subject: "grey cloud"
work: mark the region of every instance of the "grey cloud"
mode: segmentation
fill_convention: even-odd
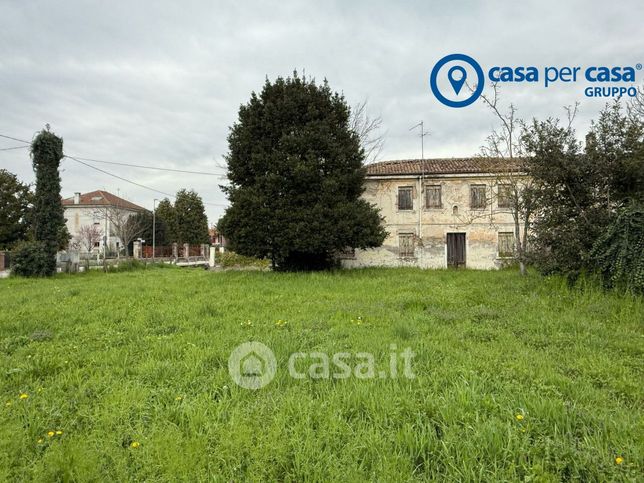
[[[430,95],[426,79],[433,63],[445,54],[464,51],[486,66],[494,64],[577,65],[643,62],[644,39],[640,34],[644,3],[633,0],[611,5],[599,1],[385,2],[218,2],[200,1],[176,2],[25,2],[4,0],[0,5],[3,26],[0,37],[0,133],[29,138],[47,122],[65,139],[65,150],[78,156],[183,169],[221,172],[229,126],[235,121],[239,105],[247,100],[252,90],[260,90],[266,76],[289,75],[294,68],[320,79],[325,78],[352,103],[368,98],[370,112],[381,115],[388,135],[382,159],[419,156],[421,143],[408,128],[423,118],[431,134],[426,143],[426,156],[462,156],[476,153],[495,121],[480,103],[458,111],[442,106]],[[577,127],[581,133],[606,101],[584,98],[578,86],[560,86],[546,90],[535,86],[504,86],[503,101],[516,104],[522,117],[563,116],[562,106],[582,101]],[[178,175],[100,164],[102,169],[170,193],[182,187],[195,188],[207,202],[225,204],[218,177]],[[155,194],[66,160],[62,172],[64,194],[101,188],[120,193],[150,208]],[[0,165],[28,181],[34,179],[26,151],[0,151]],[[208,205],[208,215],[214,223],[224,208]],[[2,140],[0,148],[14,145]]]

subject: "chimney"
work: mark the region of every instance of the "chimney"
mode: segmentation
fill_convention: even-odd
[[[80,197],[81,193],[79,192],[75,192],[74,195],[74,204],[76,205],[80,204]]]

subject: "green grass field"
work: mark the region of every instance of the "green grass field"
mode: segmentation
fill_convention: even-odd
[[[637,481],[644,470],[644,388],[644,303],[639,299],[603,293],[592,288],[569,290],[560,279],[524,278],[513,272],[366,270],[305,274],[156,269],[124,273],[60,276],[47,280],[0,279],[0,359],[2,363],[0,445],[0,480],[79,481],[176,480],[253,481],[402,481],[432,479],[463,481]],[[412,365],[416,379],[292,379],[286,364],[291,352],[373,352],[379,369],[388,365],[391,344],[416,352]],[[272,348],[279,362],[275,379],[263,389],[253,391],[237,387],[228,374],[228,358],[234,346],[254,339]]]

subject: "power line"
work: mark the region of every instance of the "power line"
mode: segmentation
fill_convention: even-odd
[[[120,176],[101,169],[84,161],[133,167],[137,168],[158,170],[172,172],[191,174],[214,176],[222,176],[222,174],[208,172],[204,172],[156,167],[115,162],[65,155],[64,157],[71,159],[85,166],[123,181],[148,190],[168,196],[172,198],[176,198],[176,196],[130,180]],[[6,135],[0,133],[0,137],[20,142],[31,145],[31,142]],[[224,207],[228,205],[218,203],[206,202],[202,202],[206,205]],[[0,151],[5,151],[30,147],[28,146],[17,146],[19,147],[2,148]]]
[[[98,171],[102,173],[134,185],[154,192],[159,193],[172,198],[176,198],[176,196],[169,193],[158,190],[142,184],[138,183],[117,175],[104,170],[94,166],[72,156],[65,155],[65,157],[73,160],[85,166]],[[204,202],[205,205],[220,206],[227,206],[223,204]]]
[[[146,169],[163,171],[190,174],[210,176],[222,176],[224,173],[218,173],[199,171],[185,170],[142,165],[127,163],[102,160],[77,156],[68,156],[73,159],[96,163],[110,164],[115,165]],[[28,141],[5,135],[0,134],[1,137],[28,144],[32,144]],[[22,148],[24,147],[12,147],[10,148],[0,149],[2,151]]]
[[[151,166],[139,165],[127,163],[118,162],[101,160],[89,158],[79,157],[77,156],[73,159],[78,159],[90,162],[108,164],[131,167],[172,172],[192,174],[212,176],[222,176],[222,173],[217,173],[196,171],[176,169],[166,168]]]
[[[74,157],[73,156],[65,155],[65,157],[73,160],[92,169],[96,170],[100,172],[137,186],[142,187],[142,188],[168,196],[173,196],[171,194],[157,190],[133,181],[127,179],[109,172],[103,170]]]
[[[13,137],[1,134],[0,133],[0,137],[16,141],[21,142],[28,144],[31,144],[31,142],[20,139]]]

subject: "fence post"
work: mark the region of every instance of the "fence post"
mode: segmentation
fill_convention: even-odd
[[[1,251],[0,252],[0,271],[3,271],[5,268],[5,252]]]
[[[172,244],[172,257],[176,260],[178,257],[178,245],[176,242]]]
[[[213,247],[209,247],[209,265],[210,267],[214,267],[215,265],[215,260],[216,250],[214,249],[214,245]]]
[[[135,259],[139,259],[141,258],[141,254],[142,246],[140,241],[134,241],[133,244],[133,258]]]
[[[183,246],[183,256],[184,258],[188,258],[189,256],[189,245],[188,243],[184,243]]]

